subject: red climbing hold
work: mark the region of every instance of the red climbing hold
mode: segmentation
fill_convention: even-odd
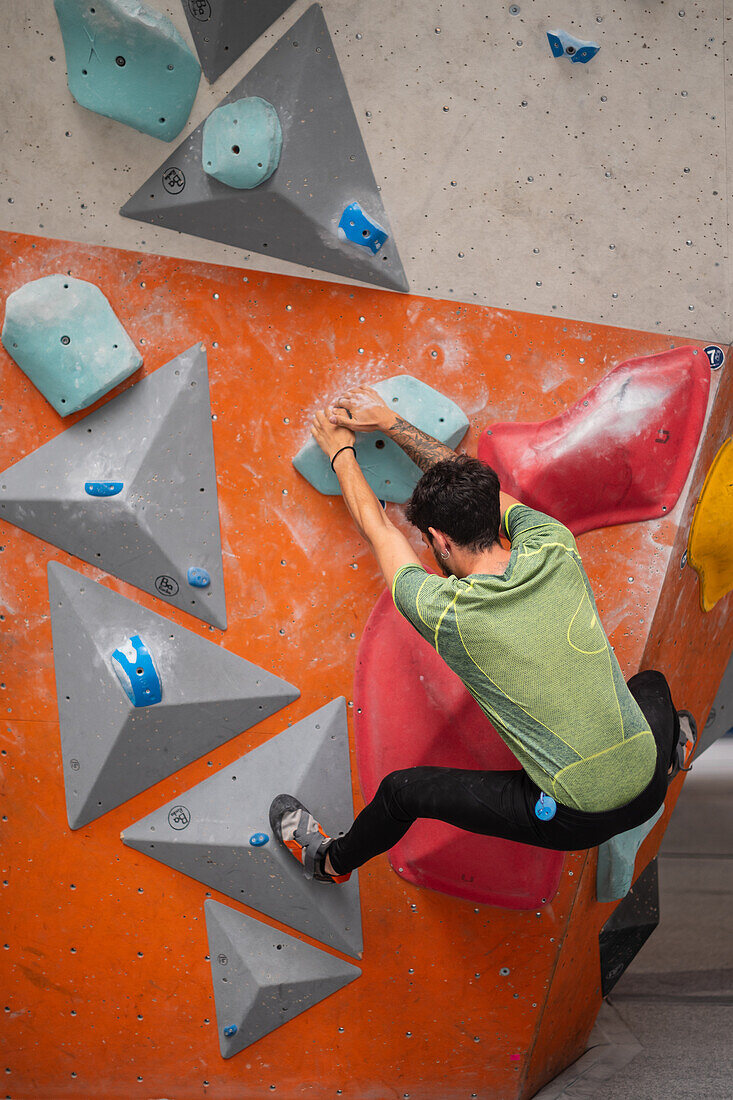
[[[708,358],[691,347],[680,347],[655,355],[629,360],[616,367],[582,398],[558,417],[542,422],[493,424],[481,435],[477,455],[497,471],[504,491],[565,523],[576,535],[594,528],[654,518],[669,512],[676,503],[691,466],[705,418],[710,380]]]
[[[458,678],[431,647],[397,611],[387,591],[375,605],[362,637],[356,668],[355,692],[357,761],[362,793],[371,800],[383,776],[394,770],[424,764],[474,769],[513,770],[521,766]],[[534,908],[553,899],[559,882],[565,854],[463,831],[440,821],[419,819],[390,853],[391,866],[409,882],[480,903],[516,909]]]

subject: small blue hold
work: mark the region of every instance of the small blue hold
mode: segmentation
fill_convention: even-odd
[[[592,59],[600,48],[599,44],[591,41],[583,41],[562,30],[546,33],[554,57],[559,58],[565,56],[575,63],[586,63]]]
[[[231,1025],[224,1028],[224,1036],[228,1038],[232,1037],[236,1035],[238,1031],[238,1027],[235,1025]]]
[[[363,211],[358,202],[354,201],[347,205],[342,214],[338,228],[338,236],[341,241],[348,240],[356,244],[367,247],[376,255],[390,235]]]
[[[205,569],[197,567],[189,567],[187,574],[187,579],[189,584],[194,587],[202,588],[209,587],[211,580],[209,573]]]
[[[139,635],[133,635],[111,654],[112,665],[118,679],[126,694],[135,707],[148,706],[159,703],[162,698],[162,687],[160,677],[154,663],[152,655]]]
[[[95,497],[111,497],[120,493],[123,487],[123,482],[111,481],[89,481],[85,483],[85,492],[89,495]]]
[[[542,792],[539,799],[536,803],[534,808],[535,814],[539,820],[548,821],[555,817],[557,807],[556,802],[552,797]]]
[[[249,843],[253,846],[259,847],[264,845],[268,843],[270,838],[269,838],[268,834],[262,833],[254,833],[250,838]]]

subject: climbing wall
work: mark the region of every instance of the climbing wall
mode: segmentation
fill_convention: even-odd
[[[494,422],[549,420],[577,402],[618,363],[687,345],[702,356],[705,344],[653,334],[22,236],[0,236],[0,297],[53,270],[98,284],[143,355],[145,378],[200,341],[207,350],[228,628],[223,632],[12,524],[0,521],[0,611],[6,644],[1,686],[3,949],[0,959],[8,1095],[50,1097],[313,1097],[515,1100],[526,1098],[582,1053],[602,998],[601,941],[622,953],[624,928],[637,940],[650,922],[653,897],[636,924],[626,915],[606,927],[618,904],[595,902],[595,853],[572,853],[563,858],[555,894],[529,908],[506,908],[421,888],[393,871],[384,855],[359,873],[363,951],[357,975],[349,955],[122,842],[119,835],[242,758],[342,695],[346,697],[355,806],[363,804],[356,769],[353,681],[359,641],[383,587],[371,556],[350,526],[341,499],[319,493],[292,467],[318,404],[356,380],[372,382],[404,371],[453,400],[470,419],[464,446],[475,453],[481,431]],[[76,831],[67,825],[46,568],[54,560],[299,688],[300,698]],[[682,563],[694,506],[712,460],[731,429],[733,376],[729,364],[712,373],[702,438],[678,503],[657,519],[587,531],[578,540],[605,625],[625,674],[656,666],[668,675],[676,701],[704,723],[728,657],[730,596],[706,613],[700,609],[697,573]],[[5,469],[95,411],[60,418],[5,353],[0,351],[0,469]],[[271,1031],[272,1003],[253,1046],[225,1045],[217,1005],[245,1030],[253,1001],[270,995],[272,978],[254,972],[245,947],[263,923],[273,931],[266,952],[291,951],[293,938],[331,957],[303,952],[289,979],[276,967],[287,1022]],[[643,843],[636,876],[650,865],[681,787],[681,776],[671,787],[664,815]],[[229,966],[245,986],[230,994],[221,984]],[[208,897],[231,912],[209,909],[210,942],[203,908]],[[129,380],[103,400],[104,405],[136,383]]]

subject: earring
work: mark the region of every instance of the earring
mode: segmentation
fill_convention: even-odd
[[[441,552],[441,557],[445,559],[446,558],[449,556],[449,552],[447,549],[445,552]]]

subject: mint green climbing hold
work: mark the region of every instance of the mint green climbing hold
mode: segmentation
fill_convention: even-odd
[[[198,87],[201,71],[198,61],[169,18],[134,0],[54,0],[65,47],[68,85],[73,96],[84,107],[165,141],[171,141],[178,135],[188,119]]]
[[[206,173],[232,188],[243,189],[255,188],[271,176],[279,164],[282,147],[282,130],[276,110],[272,104],[258,96],[250,96],[217,107],[204,122],[202,145],[202,163]]]
[[[452,448],[456,447],[468,429],[468,419],[458,405],[428,385],[409,375],[401,375],[375,382],[374,388],[388,405],[400,416],[418,428]],[[409,499],[422,473],[397,444],[380,432],[357,433],[355,447],[357,460],[367,481],[380,500],[402,503]],[[341,492],[336,474],[332,471],[328,459],[313,439],[309,439],[293,460],[294,468],[322,494],[337,495]]]
[[[88,406],[142,366],[142,359],[102,292],[94,284],[57,273],[28,283],[8,296],[1,340],[5,349],[61,416],[66,416]]]
[[[637,854],[643,841],[664,813],[664,803],[653,816],[645,822],[599,845],[598,852],[596,882],[596,894],[598,902],[604,903],[625,897],[632,886]]]

